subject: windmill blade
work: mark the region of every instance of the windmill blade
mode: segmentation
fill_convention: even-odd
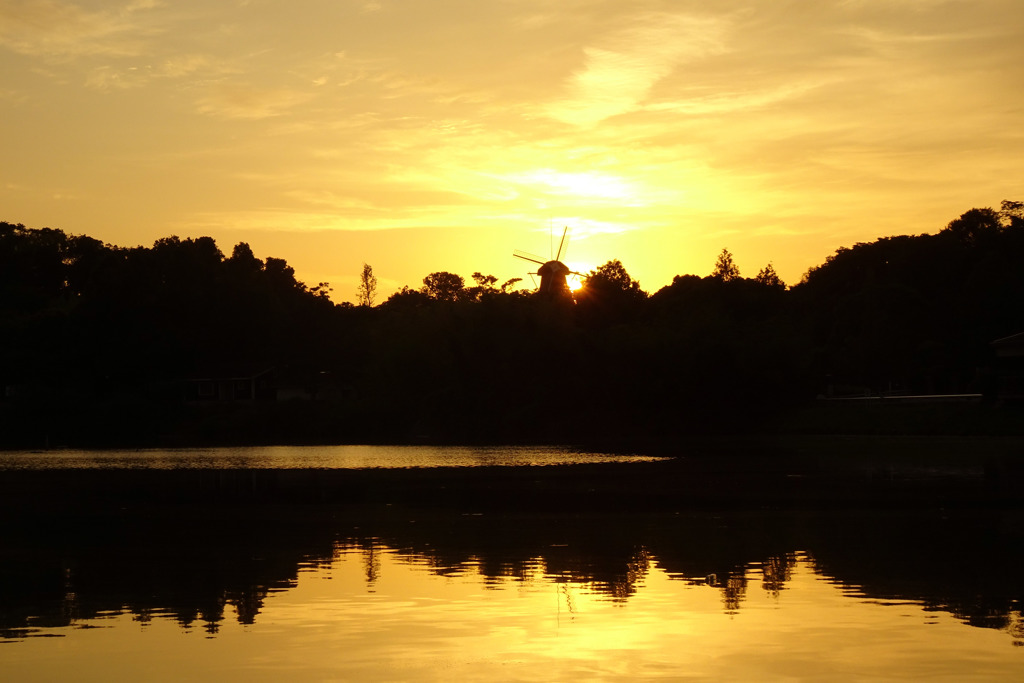
[[[543,258],[530,253],[518,250],[514,250],[513,256],[542,265],[546,262]]]
[[[561,261],[565,254],[567,250],[568,240],[568,228],[569,227],[565,226],[562,238],[560,242],[559,248],[554,260]]]

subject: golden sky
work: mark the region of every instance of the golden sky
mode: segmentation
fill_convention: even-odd
[[[88,235],[120,246],[148,245],[161,236],[213,236],[226,254],[239,241],[249,242],[258,257],[285,257],[307,284],[330,281],[336,301],[352,299],[363,262],[372,264],[383,296],[436,270],[525,278],[528,263],[511,258],[513,248],[548,255],[550,229],[572,231],[567,264],[585,271],[617,257],[650,293],[685,273],[708,275],[721,248],[730,249],[743,275],[752,276],[769,261],[789,284],[838,248],[885,235],[935,232],[965,210],[1024,197],[1024,3],[1020,0],[126,0],[1,0],[0,13],[0,220]]]

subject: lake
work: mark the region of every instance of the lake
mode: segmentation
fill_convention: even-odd
[[[232,469],[228,479],[183,478],[175,485],[202,484],[180,496],[105,492],[95,499],[78,495],[84,477],[89,489],[117,473],[103,454],[80,454],[61,470],[0,470],[6,493],[0,537],[0,673],[9,681],[112,680],[613,680],[654,678],[703,681],[1015,680],[1024,675],[1024,564],[1024,515],[1017,506],[949,504],[954,493],[943,483],[944,504],[820,504],[749,504],[737,498],[706,498],[698,505],[666,494],[644,507],[606,497],[627,480],[641,491],[700,476],[695,489],[723,486],[723,471],[734,481],[751,463],[733,460],[695,469],[663,461],[581,462],[569,451],[566,464],[535,467],[382,468],[345,475],[343,497],[295,500],[292,489],[260,488],[238,492],[236,477],[288,475]],[[227,463],[228,453],[205,451],[204,462]],[[466,462],[458,448],[442,461]],[[559,449],[540,449],[548,463]],[[176,470],[163,469],[151,477],[173,476]]]

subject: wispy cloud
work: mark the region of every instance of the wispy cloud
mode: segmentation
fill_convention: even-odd
[[[313,97],[312,93],[294,89],[269,87],[246,83],[222,83],[211,87],[208,93],[199,99],[197,107],[200,113],[230,119],[263,119],[280,116],[290,110],[308,102]]]
[[[178,55],[170,57],[164,60],[159,70],[160,75],[170,78],[178,78],[187,76],[204,69],[210,65],[210,59],[205,56],[197,54],[191,54],[187,55]]]
[[[0,125],[11,183],[34,189],[4,194],[13,219],[54,223],[58,203],[84,232],[86,214],[113,242],[138,230],[141,214],[153,231],[287,231],[282,244],[334,229],[363,244],[408,243],[408,259],[424,272],[448,263],[423,263],[432,242],[417,237],[460,228],[486,234],[547,229],[548,218],[570,225],[577,236],[592,235],[574,255],[621,259],[650,287],[681,272],[708,272],[726,237],[735,255],[764,253],[790,279],[842,241],[869,239],[883,231],[926,230],[958,209],[1012,198],[1020,154],[1024,41],[1018,40],[1024,7],[1018,0],[837,0],[827,2],[763,0],[498,0],[303,0],[300,10],[284,0],[0,0]],[[90,199],[54,202],[77,188]]]
[[[146,87],[156,82],[194,79],[201,74],[204,80],[212,80],[232,71],[223,65],[216,64],[211,58],[204,55],[176,55],[161,59],[155,59],[153,64],[145,63],[141,65],[121,62],[106,63],[93,67],[86,72],[84,83],[86,87],[101,91],[120,90]]]
[[[88,10],[78,5],[58,0],[9,0],[0,5],[0,45],[20,54],[65,59],[93,55],[127,56],[142,53],[147,37],[155,31],[144,22],[143,13],[161,5],[153,0],[132,1],[115,8],[99,10]]]
[[[584,65],[572,75],[568,85],[568,97],[549,106],[547,111],[550,116],[565,122],[581,125],[591,125],[613,116],[632,111],[642,103],[653,86],[683,64],[726,51],[724,41],[729,22],[720,18],[664,14],[649,14],[637,19],[632,27],[610,35],[596,45],[584,48]]]
[[[825,84],[824,82],[807,82],[786,84],[772,89],[756,91],[732,92],[719,92],[707,95],[698,95],[685,99],[673,101],[660,101],[646,105],[642,108],[647,111],[670,111],[688,115],[704,115],[743,111],[752,111],[796,98]]]

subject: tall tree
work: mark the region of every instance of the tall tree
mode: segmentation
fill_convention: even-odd
[[[373,273],[372,268],[369,264],[364,263],[357,290],[357,301],[360,306],[373,307],[376,298],[377,280]]]
[[[737,280],[740,276],[739,268],[735,265],[732,254],[724,247],[717,259],[712,275],[713,278],[723,281]]]

